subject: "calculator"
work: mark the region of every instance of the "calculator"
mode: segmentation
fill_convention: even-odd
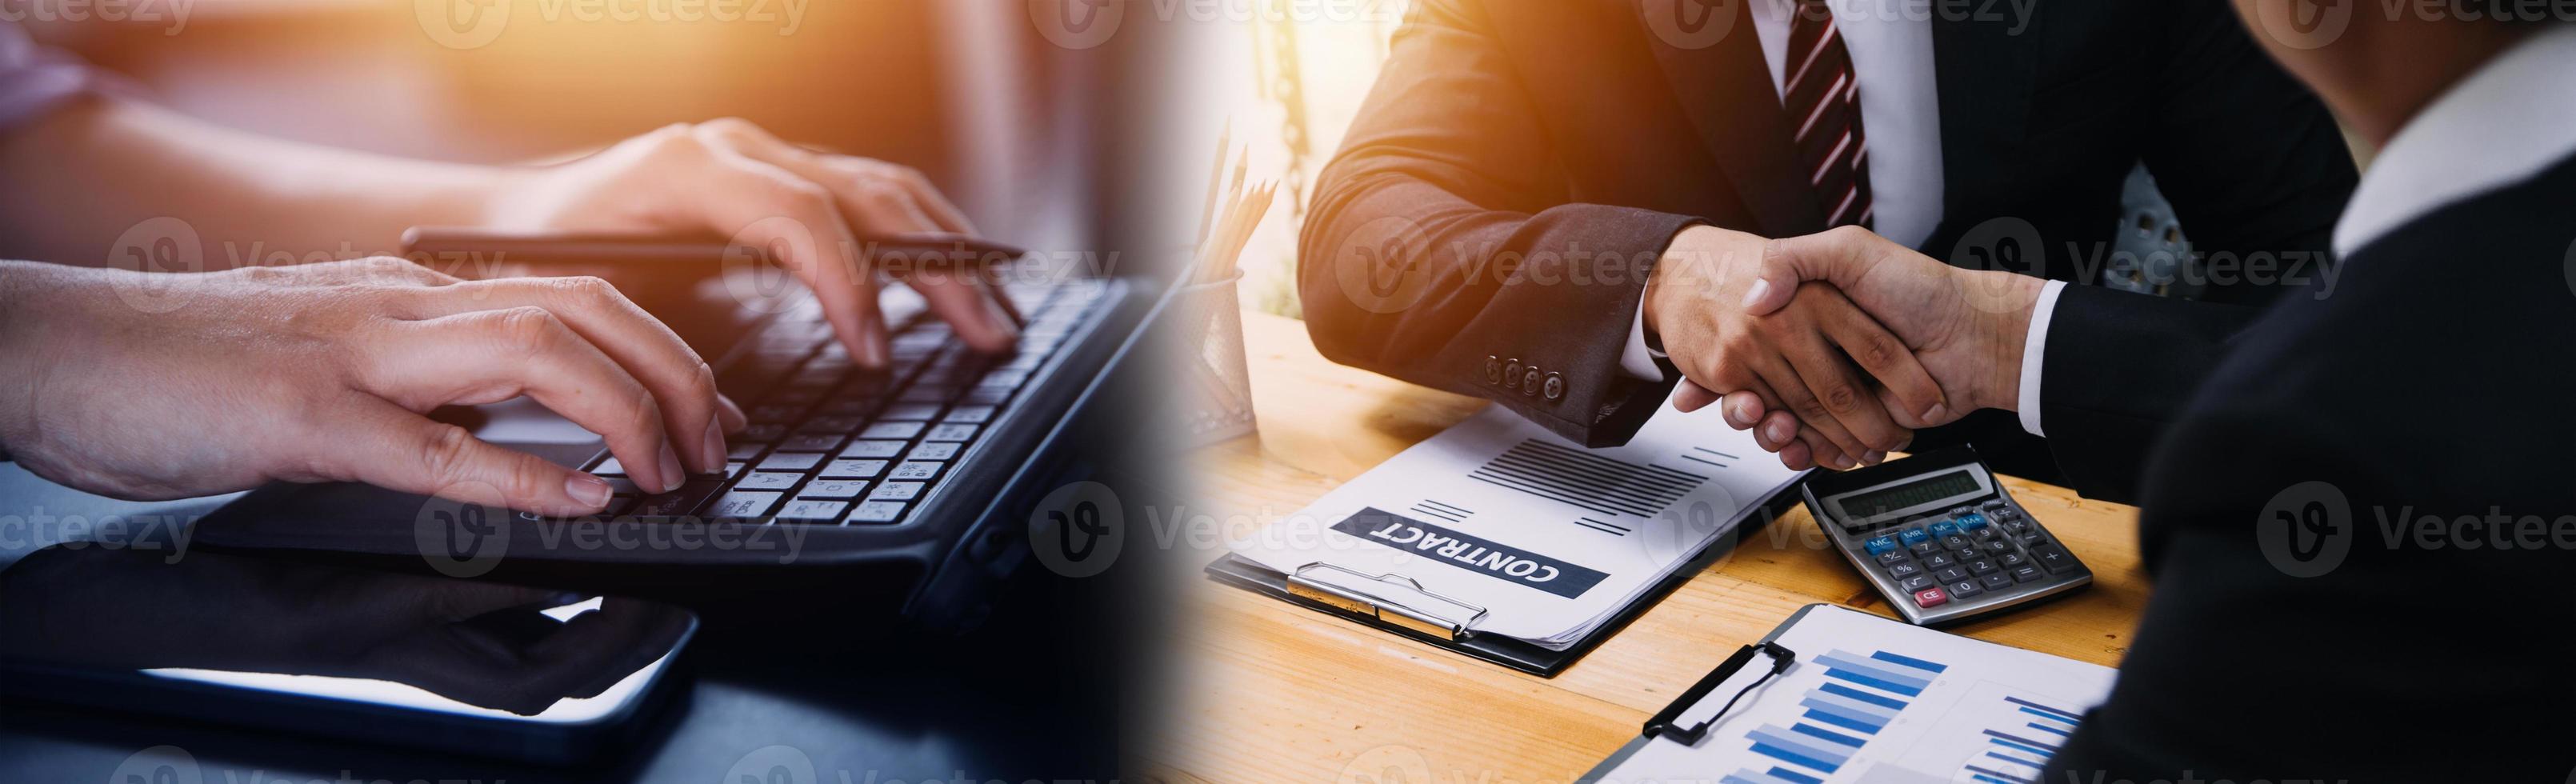
[[[1910,623],[1929,626],[1978,618],[2091,584],[2094,575],[2053,535],[2007,494],[1973,450],[1962,445],[1837,474],[1815,473],[1801,487],[1804,503],[1836,547]]]

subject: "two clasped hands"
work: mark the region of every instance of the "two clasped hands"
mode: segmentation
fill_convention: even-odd
[[[1644,321],[1684,377],[1673,402],[1686,412],[1716,404],[1729,426],[1753,430],[1758,442],[1792,469],[1873,465],[1909,443],[1915,430],[1948,424],[1979,408],[2016,409],[2028,322],[2046,281],[2012,272],[1959,269],[1854,226],[1806,236],[1775,239],[1704,225],[1682,230],[1659,261],[1645,295]]]

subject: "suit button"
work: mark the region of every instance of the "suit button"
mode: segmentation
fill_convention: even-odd
[[[1542,372],[1538,369],[1533,367],[1525,370],[1520,389],[1525,396],[1534,396],[1539,393],[1542,381]]]
[[[1507,360],[1500,383],[1507,389],[1516,389],[1522,375],[1522,366],[1517,359]]]
[[[1502,381],[1504,372],[1502,361],[1497,357],[1489,355],[1485,361],[1484,374],[1487,383],[1499,385]]]
[[[1565,383],[1560,373],[1551,372],[1546,375],[1544,383],[1544,398],[1551,402],[1560,401],[1565,395]]]

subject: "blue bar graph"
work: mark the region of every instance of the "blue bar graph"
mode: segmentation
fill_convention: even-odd
[[[2076,713],[2019,697],[2005,695],[1997,706],[2006,715],[2019,717],[2021,726],[1980,730],[1988,745],[1975,760],[1963,766],[1962,775],[1977,781],[2022,784],[2036,781],[2046,764],[2060,749],[2064,739],[2070,736],[2080,719]]]
[[[1824,667],[1825,683],[1801,695],[1802,720],[1785,727],[1766,724],[1747,733],[1744,739],[1753,752],[1780,763],[1766,771],[1742,770],[1720,779],[1728,784],[1817,784],[1849,762],[1869,738],[1884,730],[1948,666],[1883,650],[1864,655],[1833,649],[1813,660]]]

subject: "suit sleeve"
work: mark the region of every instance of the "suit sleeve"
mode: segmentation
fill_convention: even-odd
[[[2185,404],[2223,358],[2233,340],[2259,316],[2258,308],[2178,300],[2089,286],[2067,286],[2052,316],[2042,358],[2041,412],[2052,453],[2071,486],[2086,497],[2134,504],[2148,452],[2182,412]]]
[[[1667,366],[1661,380],[1639,380],[1621,372],[1620,361],[1652,267],[1674,235],[1696,218],[1633,208],[1568,202],[1566,180],[1532,104],[1499,48],[1478,4],[1461,0],[1418,2],[1336,158],[1323,170],[1300,242],[1300,293],[1308,328],[1322,354],[1335,361],[1432,387],[1491,399],[1561,435],[1593,447],[1623,443],[1658,408],[1677,377]]]
[[[2157,127],[2147,134],[2142,158],[2211,272],[2202,301],[2261,307],[2316,276],[2330,257],[2331,231],[2356,184],[2357,168],[2337,124],[2320,100],[2261,51],[2235,12],[2219,0],[2190,0],[2175,4],[2175,22],[2155,89]]]

